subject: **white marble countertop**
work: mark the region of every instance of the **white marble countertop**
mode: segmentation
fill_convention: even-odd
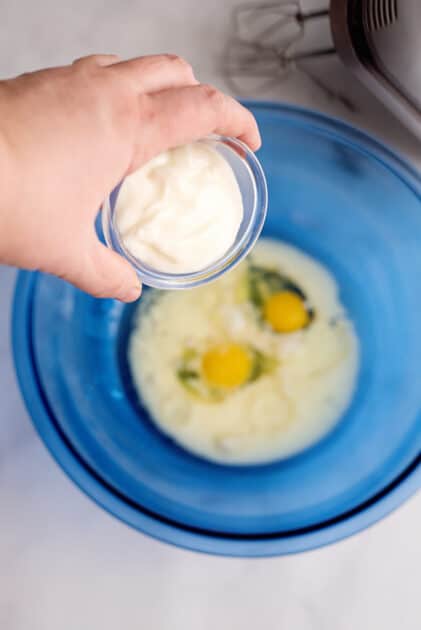
[[[421,626],[421,495],[416,496],[395,513],[373,528],[334,546],[296,556],[273,559],[248,560],[207,557],[166,546],[133,531],[98,508],[70,482],[52,460],[33,430],[17,390],[10,356],[9,308],[15,272],[0,268],[1,307],[0,316],[0,628],[4,630],[144,630],[213,630],[217,628],[293,630],[418,630]],[[115,52],[125,56],[166,51],[181,53],[193,63],[200,79],[225,87],[220,71],[223,45],[227,37],[227,15],[235,0],[202,4],[193,0],[136,0],[75,0],[63,4],[54,0],[5,0],[1,3],[0,76],[8,76],[42,66],[58,64],[91,52]],[[280,98],[344,116],[375,132],[418,162],[421,148],[362,88],[358,88],[336,60],[329,60],[319,71],[353,98],[359,111],[351,116],[303,77],[295,76],[260,97]],[[319,6],[316,0],[303,4]]]

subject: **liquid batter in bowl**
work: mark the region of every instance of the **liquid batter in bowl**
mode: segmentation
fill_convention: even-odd
[[[353,327],[339,301],[335,281],[326,269],[314,260],[293,247],[272,240],[261,240],[250,257],[234,271],[211,285],[189,292],[151,293],[140,306],[136,327],[129,342],[129,358],[134,382],[152,417],[161,430],[192,452],[218,462],[240,464],[264,462],[289,456],[314,443],[332,427],[347,407],[354,389],[358,360],[358,343]]]

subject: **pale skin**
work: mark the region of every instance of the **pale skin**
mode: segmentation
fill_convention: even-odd
[[[95,55],[75,61],[72,65],[43,70],[0,82],[0,170],[2,178],[2,199],[0,205],[0,262],[31,270],[38,269],[61,277],[96,297],[110,297],[129,302],[137,299],[141,292],[140,280],[128,262],[99,242],[94,229],[94,220],[104,199],[122,178],[162,151],[216,133],[242,139],[253,151],[260,147],[259,131],[253,116],[237,102],[211,86],[200,84],[187,61],[173,55],[158,55],[123,61],[113,55]]]

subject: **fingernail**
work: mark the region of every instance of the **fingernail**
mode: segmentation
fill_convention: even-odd
[[[132,287],[119,299],[124,302],[132,302],[136,300],[140,297],[141,293],[141,287],[142,286],[139,285]]]

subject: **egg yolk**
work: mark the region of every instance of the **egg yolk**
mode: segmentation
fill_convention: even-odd
[[[263,312],[264,318],[276,332],[287,333],[296,331],[303,328],[309,324],[309,314],[301,297],[292,291],[282,291],[271,296],[265,301]]]
[[[230,343],[217,346],[212,348],[203,355],[202,362],[202,369],[204,377],[210,385],[214,386],[230,388],[237,387],[244,384],[249,379],[252,368],[252,358],[249,351],[239,344]]]

